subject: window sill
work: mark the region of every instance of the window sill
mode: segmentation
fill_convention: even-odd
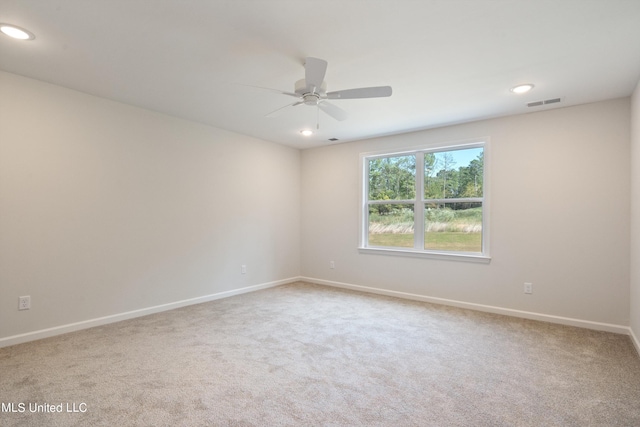
[[[429,252],[406,249],[384,248],[371,248],[359,247],[358,250],[360,254],[386,255],[411,257],[444,260],[451,261],[469,262],[489,264],[491,260],[490,256],[478,254],[451,253],[443,252]]]

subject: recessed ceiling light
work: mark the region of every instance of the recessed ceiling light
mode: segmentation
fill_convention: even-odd
[[[512,93],[520,94],[525,93],[533,89],[534,85],[532,84],[522,84],[514,87],[510,89]]]
[[[313,133],[313,131],[309,130],[301,130],[300,133],[305,136],[311,136]]]
[[[4,24],[0,24],[0,32],[10,37],[21,40],[31,40],[35,39],[35,35],[27,30],[10,24],[6,24],[2,23]]]

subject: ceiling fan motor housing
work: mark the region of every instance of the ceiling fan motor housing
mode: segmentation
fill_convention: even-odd
[[[316,105],[318,100],[322,95],[326,94],[326,83],[324,80],[319,88],[316,87],[314,92],[314,88],[308,86],[305,79],[299,79],[295,84],[295,93],[303,97],[305,104],[312,105]],[[307,102],[306,95],[316,96],[316,100],[314,103],[310,104]]]

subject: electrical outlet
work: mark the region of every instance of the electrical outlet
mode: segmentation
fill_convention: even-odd
[[[524,284],[524,293],[527,294],[532,294],[532,283],[526,282]]]
[[[247,272],[247,266],[245,265],[241,265],[241,274],[246,274]]]
[[[18,309],[21,310],[29,310],[30,308],[30,296],[23,296],[19,297],[19,305]]]
[[[329,268],[331,269],[335,269],[335,262],[333,261],[329,261]]]

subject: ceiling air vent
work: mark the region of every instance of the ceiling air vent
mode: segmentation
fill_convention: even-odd
[[[527,107],[535,107],[550,104],[557,103],[561,102],[561,98],[554,98],[552,99],[551,99],[540,101],[531,102],[527,104]]]
[[[328,140],[333,142],[338,141],[338,138],[329,138]]]

